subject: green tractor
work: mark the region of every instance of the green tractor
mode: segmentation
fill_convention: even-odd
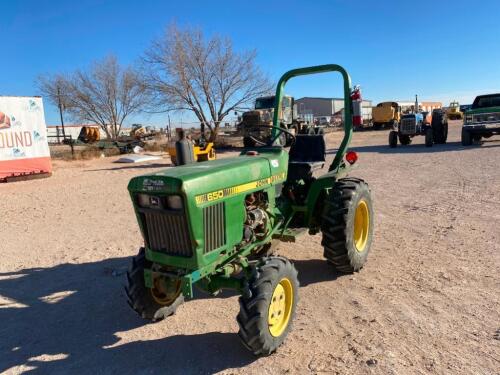
[[[256,355],[269,355],[282,344],[290,330],[297,308],[299,283],[295,267],[288,259],[274,254],[276,241],[295,242],[301,233],[317,234],[321,232],[325,259],[340,272],[350,273],[360,270],[365,263],[372,243],[374,215],[369,187],[361,178],[345,177],[357,159],[356,153],[346,151],[352,135],[351,98],[351,84],[349,75],[341,66],[333,64],[296,69],[285,73],[278,82],[271,137],[257,142],[256,146],[245,150],[237,157],[187,165],[133,178],[128,187],[145,244],[134,258],[128,274],[127,296],[129,304],[144,319],[158,321],[174,313],[184,299],[193,297],[193,285],[215,296],[222,289],[236,290],[240,295],[240,311],[237,317],[241,342]],[[295,135],[280,127],[278,115],[286,82],[293,77],[325,72],[339,72],[343,78],[345,118],[345,134],[328,172],[316,177],[314,172],[324,168],[326,149],[323,135]],[[296,140],[288,153],[280,143],[282,131]]]

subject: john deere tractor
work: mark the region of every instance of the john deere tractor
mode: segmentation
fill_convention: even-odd
[[[276,241],[293,242],[300,241],[300,233],[322,234],[323,257],[340,272],[351,273],[360,270],[366,262],[372,242],[374,215],[369,187],[362,179],[346,176],[357,159],[355,152],[346,152],[352,136],[351,83],[349,75],[341,66],[332,64],[290,70],[282,76],[277,86],[273,125],[269,125],[272,135],[256,142],[254,147],[243,150],[239,156],[183,166],[133,178],[128,187],[145,244],[134,258],[128,274],[127,296],[129,305],[144,318],[155,322],[172,315],[185,299],[193,298],[193,286],[214,295],[223,289],[236,290],[239,294],[240,309],[237,319],[241,341],[254,355],[269,355],[282,344],[291,328],[299,299],[299,283],[296,269],[290,260],[274,253]],[[323,175],[318,172],[324,168],[326,149],[323,135],[294,135],[280,125],[278,115],[286,82],[293,77],[325,72],[339,72],[343,78],[345,118],[345,134],[332,163]],[[282,132],[295,139],[288,153],[280,142]]]

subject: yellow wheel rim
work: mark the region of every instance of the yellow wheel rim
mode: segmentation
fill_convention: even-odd
[[[277,285],[274,291],[269,305],[268,316],[269,331],[273,337],[278,337],[282,335],[288,325],[292,311],[293,299],[293,286],[291,282],[288,278],[283,278]]]
[[[156,277],[153,281],[153,288],[151,288],[151,294],[154,300],[160,305],[164,306],[168,306],[172,304],[179,295],[181,291],[181,283],[179,279],[173,282],[167,282],[170,280],[164,280],[160,277]]]
[[[370,215],[369,211],[368,206],[365,200],[361,200],[356,208],[354,220],[354,231],[353,238],[355,247],[358,252],[363,252],[365,249],[368,241],[368,237],[370,222]]]

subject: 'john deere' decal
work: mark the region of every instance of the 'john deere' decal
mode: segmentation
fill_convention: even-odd
[[[246,192],[252,190],[257,189],[264,186],[283,181],[285,178],[285,173],[283,172],[267,178],[223,189],[199,195],[195,197],[196,203],[198,205],[208,202],[214,201],[231,196]]]

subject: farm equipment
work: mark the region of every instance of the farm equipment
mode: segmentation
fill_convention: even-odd
[[[199,139],[195,140],[192,146],[192,152],[193,154],[191,159],[195,162],[202,162],[216,159],[216,153],[213,142],[207,142],[202,132]],[[177,166],[179,163],[176,145],[174,141],[168,145],[167,152],[169,153],[172,163]],[[179,140],[182,139],[180,135],[182,130],[178,128],[177,133]]]
[[[193,147],[193,157],[196,162],[202,162],[210,160],[216,160],[216,154],[213,142],[207,142],[205,143],[196,143]],[[175,144],[171,144],[167,150],[170,156],[171,160],[174,165],[178,165],[177,158],[177,153],[176,149]]]
[[[96,142],[100,140],[100,132],[98,127],[90,126],[83,126],[80,132],[77,140],[83,143],[92,143]]]
[[[401,109],[398,103],[394,102],[382,102],[372,109],[372,116],[373,126],[376,131],[387,126],[391,127],[392,129],[396,129],[400,120],[401,113]]]
[[[266,97],[260,97],[256,99],[254,109],[243,113],[240,124],[238,126],[243,136],[243,143],[245,147],[254,147],[258,141],[270,137],[272,131],[270,127],[273,123],[275,107],[275,96],[268,96]],[[289,147],[295,134],[322,134],[323,130],[321,127],[315,127],[313,123],[309,123],[302,118],[298,116],[296,105],[292,96],[283,95],[282,102],[279,112],[279,126],[289,131],[280,134],[282,143]]]
[[[447,117],[451,120],[456,120],[463,119],[463,113],[460,108],[459,102],[455,101],[452,101],[446,111],[447,113]]]
[[[448,131],[448,125],[446,113],[441,109],[434,109],[432,113],[426,112],[418,112],[419,105],[417,95],[416,97],[415,106],[416,112],[401,115],[400,121],[395,129],[390,131],[389,136],[389,146],[393,148],[398,146],[398,139],[401,145],[410,145],[413,137],[421,135],[425,136],[425,147],[432,147],[433,144],[442,144],[446,143]]]
[[[480,142],[483,137],[488,138],[496,134],[500,136],[500,93],[493,94],[477,96],[472,104],[471,109],[466,112],[462,129],[461,139],[462,145],[467,146],[471,145],[473,141]]]
[[[151,126],[144,126],[140,124],[133,124],[131,129],[129,133],[129,136],[135,138],[135,139],[146,140],[152,139],[159,134],[160,134],[158,130],[155,127]]]
[[[341,66],[332,64],[291,70],[280,78],[277,88],[273,124],[268,126],[272,136],[254,147],[243,150],[238,157],[186,165],[133,178],[128,187],[145,245],[134,258],[128,274],[127,296],[130,306],[143,318],[156,322],[173,314],[184,299],[193,297],[193,285],[215,296],[222,288],[236,290],[240,295],[240,311],[237,317],[240,338],[245,346],[256,355],[269,355],[283,343],[291,327],[296,311],[299,283],[295,267],[287,258],[273,255],[276,241],[293,242],[300,241],[300,233],[321,234],[325,260],[341,272],[351,273],[360,270],[367,260],[372,241],[374,212],[369,187],[363,180],[346,176],[357,159],[357,153],[347,150],[352,135],[351,84],[349,75]],[[280,125],[278,110],[282,104],[284,86],[293,77],[326,72],[339,72],[343,78],[345,113],[345,134],[328,171],[318,177],[312,175],[324,167],[326,149],[323,135],[295,135]],[[288,153],[282,146],[281,132],[295,139]]]

